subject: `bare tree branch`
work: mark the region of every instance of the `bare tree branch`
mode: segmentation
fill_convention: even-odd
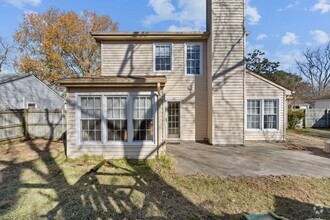
[[[304,78],[308,80],[308,81],[312,87],[313,93],[313,97],[316,98],[321,96],[327,93],[329,89],[330,83],[330,43],[323,48],[313,49],[309,48],[303,53],[304,59],[303,61],[296,61],[297,67],[300,73]]]
[[[10,57],[12,50],[13,47],[6,42],[5,41],[4,39],[0,37],[0,71],[1,73],[4,67],[4,66],[9,65],[10,61]]]

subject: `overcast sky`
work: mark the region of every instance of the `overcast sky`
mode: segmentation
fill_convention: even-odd
[[[52,6],[65,11],[73,10],[79,13],[85,10],[94,11],[101,15],[107,14],[115,21],[120,22],[119,31],[196,31],[205,30],[205,0],[92,0],[0,0],[0,35],[10,41],[17,28],[17,25],[25,13],[32,12],[44,12]],[[318,47],[330,42],[330,0],[247,0],[247,30],[252,33],[248,38],[248,52],[256,49],[260,49],[266,52],[268,57],[281,62],[281,68],[288,70],[294,70],[295,59],[300,59],[302,51],[308,47]]]

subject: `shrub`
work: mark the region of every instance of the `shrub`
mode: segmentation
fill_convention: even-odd
[[[288,128],[290,129],[294,129],[305,116],[305,114],[304,110],[289,110],[288,113]]]

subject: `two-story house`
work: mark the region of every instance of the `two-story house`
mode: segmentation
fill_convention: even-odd
[[[245,0],[207,0],[207,32],[175,32],[91,33],[96,41],[100,43],[102,54],[102,77],[65,79],[60,83],[67,88],[67,156],[76,157],[86,153],[91,154],[103,155],[108,158],[152,158],[166,149],[166,143],[173,141],[205,141],[214,145],[243,145],[246,141],[265,140],[285,141],[286,119],[286,101],[290,91],[255,74],[245,70]]]

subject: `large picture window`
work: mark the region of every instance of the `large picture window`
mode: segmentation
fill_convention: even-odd
[[[82,133],[81,138],[83,142],[90,141],[101,141],[101,97],[82,97],[81,100],[81,129]]]
[[[279,107],[279,103],[277,99],[264,99],[266,100],[258,99],[254,99],[252,100],[247,100],[247,129],[278,129],[278,123],[279,113],[278,115]]]
[[[78,95],[79,111],[77,115],[77,120],[81,122],[77,125],[77,129],[79,129],[79,135],[78,144],[105,144],[111,142],[116,142],[112,144],[124,143],[126,145],[139,145],[139,142],[147,142],[146,144],[156,144],[155,129],[156,108],[154,108],[155,104],[155,95],[151,92],[144,92],[140,93],[108,93],[100,95]]]
[[[185,70],[187,75],[201,75],[202,71],[202,44],[196,43],[188,43],[190,44],[186,44],[186,53],[185,58],[186,56],[185,66],[186,70]]]
[[[133,132],[134,136],[133,141],[153,141],[154,137],[154,127],[153,112],[152,101],[151,97],[134,97],[133,106]]]
[[[172,71],[172,45],[170,44],[155,44],[154,47],[154,71],[158,72],[167,72]]]
[[[127,142],[128,138],[127,125],[127,97],[107,97],[107,117],[108,137],[108,141],[122,141]]]

